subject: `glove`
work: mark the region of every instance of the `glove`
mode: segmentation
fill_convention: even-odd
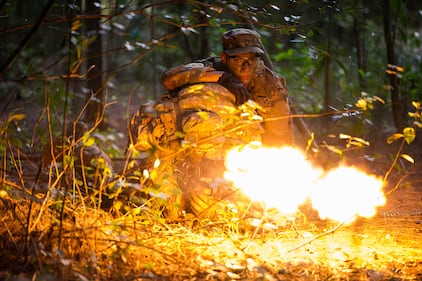
[[[219,78],[218,83],[226,88],[232,93],[235,95],[236,101],[236,105],[240,105],[246,102],[249,98],[249,93],[240,80],[230,73],[226,72]]]

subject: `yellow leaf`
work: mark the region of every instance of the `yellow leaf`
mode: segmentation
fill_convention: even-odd
[[[0,198],[8,198],[9,196],[9,195],[5,190],[1,190],[0,193]]]
[[[313,132],[312,132],[310,137],[307,142],[306,152],[307,151],[312,147],[312,144],[315,140],[315,136]]]
[[[411,163],[414,164],[414,159],[410,156],[406,154],[402,154],[399,156]]]
[[[77,21],[73,21],[72,24],[71,31],[75,31],[79,29],[81,25],[81,21],[79,20],[75,20]]]
[[[24,119],[26,117],[25,114],[14,114],[10,116],[9,115],[7,122],[8,123],[14,120],[18,120],[17,121]]]
[[[93,137],[89,137],[85,139],[84,140],[84,145],[87,146],[91,146],[95,144],[95,139]]]
[[[134,150],[135,150],[133,143],[130,143],[129,147],[126,149],[131,152]]]
[[[335,146],[327,145],[326,144],[326,148],[332,152],[336,153],[340,155],[342,155],[342,153],[343,153],[341,149],[336,148]]]
[[[113,203],[113,207],[117,210],[120,210],[123,205],[122,201],[118,200],[117,200]]]
[[[392,64],[388,64],[387,67],[393,71],[402,72],[404,72],[404,68],[401,66],[396,65]]]
[[[66,164],[68,166],[73,166],[74,160],[75,162],[75,157],[73,157],[69,155],[64,155],[64,164]]]
[[[354,137],[351,139],[355,142],[358,142],[368,146],[371,144],[369,142],[361,138],[355,137]]]
[[[351,137],[351,136],[346,134],[340,133],[339,136],[340,139],[350,139]]]
[[[360,142],[356,142],[358,141],[351,140],[349,144],[347,145],[348,149],[351,145],[353,145],[357,147],[361,147],[364,145]]]
[[[390,144],[396,140],[401,138],[405,136],[404,135],[400,133],[396,133],[392,135],[387,139],[387,143]]]
[[[385,104],[385,101],[381,98],[377,96],[374,96],[373,98],[383,104]]]
[[[420,102],[414,101],[412,101],[412,105],[417,109],[419,109],[421,106]]]
[[[140,214],[142,209],[140,208],[133,208],[129,211],[131,211],[132,215],[139,215]],[[123,203],[122,204],[123,206]]]
[[[413,112],[408,112],[408,116],[412,118],[416,118],[417,117],[417,113]]]
[[[357,105],[355,106],[365,111],[366,110],[367,110],[368,105],[367,101],[363,99],[359,99],[356,103],[355,105]]]
[[[158,177],[159,176],[157,170],[152,170],[150,173],[149,178],[153,181],[155,181]]]
[[[409,144],[414,140],[416,136],[414,128],[410,127],[407,127],[403,129],[403,132],[406,143]]]

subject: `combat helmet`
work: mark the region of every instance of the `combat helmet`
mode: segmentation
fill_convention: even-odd
[[[227,31],[223,34],[222,38],[223,52],[230,56],[239,54],[250,53],[256,53],[260,55],[264,53],[264,52],[261,46],[260,39],[260,35],[256,31],[244,28],[238,28]]]

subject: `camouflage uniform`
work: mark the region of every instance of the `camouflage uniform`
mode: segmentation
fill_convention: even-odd
[[[265,131],[262,137],[263,144],[271,146],[289,145],[293,145],[293,132],[291,118],[289,118],[290,110],[288,99],[288,92],[285,79],[277,76],[274,72],[264,65],[263,61],[260,61],[255,71],[255,75],[246,87],[249,93],[249,98],[259,104],[263,108],[257,113],[264,118],[263,126]],[[163,73],[162,79],[163,85],[168,91],[175,91],[188,84],[202,83],[201,78],[206,72],[218,71],[231,72],[219,57],[211,57],[197,62],[171,68]],[[222,40],[224,52],[230,55],[235,55],[244,52],[254,52],[258,54],[264,53],[260,47],[259,36],[256,32],[246,29],[234,29],[224,34]]]
[[[224,169],[224,150],[239,143],[248,143],[254,140],[261,140],[265,145],[274,146],[289,145],[293,143],[293,136],[286,83],[265,65],[257,56],[263,54],[257,32],[245,29],[234,29],[224,34],[222,42],[225,55],[230,56],[230,62],[225,61],[226,57],[212,57],[192,63],[171,68],[164,72],[162,78],[163,85],[170,93],[154,107],[153,117],[143,116],[141,111],[131,121],[131,142],[137,151],[154,151],[158,159],[168,154],[166,150],[177,151],[177,147],[181,141],[194,144],[190,150],[185,148],[183,156],[167,160],[176,168],[174,173],[168,172],[175,177],[182,194],[180,204],[182,209],[200,216],[212,217],[224,209],[225,200],[239,203],[238,194],[222,181],[215,180],[223,176]],[[262,126],[253,123],[248,127],[243,127],[241,132],[236,132],[230,135],[230,120],[238,120],[231,114],[237,110],[237,106],[249,99],[255,101],[258,105],[257,113],[265,119]],[[248,83],[236,76],[240,72],[248,77]],[[238,67],[235,72],[235,57],[240,57]],[[184,132],[182,137],[177,131]],[[209,140],[208,136],[217,136]]]

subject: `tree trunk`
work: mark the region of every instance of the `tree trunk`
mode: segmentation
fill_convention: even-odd
[[[329,54],[330,49],[328,47],[327,52],[327,54],[325,58],[324,77],[324,107],[325,111],[332,111],[331,99],[330,82],[330,66],[331,62],[330,53]]]
[[[210,44],[209,40],[210,36],[209,27],[209,21],[206,15],[207,15],[205,10],[204,13],[200,13],[200,17],[199,20],[202,26],[200,28],[200,34],[201,38],[200,45],[200,51],[199,56],[200,58],[204,58],[210,56]],[[205,9],[202,6],[201,9]]]
[[[85,33],[87,37],[92,37],[94,38],[93,42],[89,45],[87,52],[87,68],[91,70],[87,73],[87,86],[90,91],[87,97],[87,107],[84,118],[85,122],[90,123],[94,122],[102,115],[102,111],[104,107],[103,82],[102,44],[101,35],[99,31],[100,25],[100,18],[95,18],[86,20]],[[90,15],[101,15],[101,7],[97,7],[95,1],[85,1],[86,7],[85,14]]]
[[[397,129],[401,129],[405,126],[404,111],[403,106],[400,100],[398,79],[396,73],[393,71],[387,74],[389,78],[390,84],[390,91],[392,106],[392,110],[394,122]],[[397,61],[394,48],[394,32],[392,29],[392,20],[390,1],[388,0],[384,0],[383,3],[384,27],[384,33],[386,45],[387,53],[387,63],[390,65],[397,65]]]
[[[159,82],[159,75],[157,72],[157,56],[155,51],[151,53],[152,67],[152,78],[153,86],[152,84],[153,90],[153,95],[155,100],[159,100],[161,94],[159,91],[159,86],[158,88]],[[153,41],[155,37],[155,34],[156,26],[154,17],[156,12],[156,7],[155,2],[156,1],[152,0],[151,11],[152,17],[150,21],[150,40]]]
[[[324,107],[325,111],[330,111],[332,110],[331,97],[331,90],[330,92],[331,87],[330,74],[331,74],[330,70],[331,60],[331,41],[332,29],[331,31],[332,23],[332,11],[334,8],[333,6],[329,11],[328,19],[327,34],[327,51],[325,59],[324,72],[324,89],[325,93],[324,98]]]
[[[360,89],[363,90],[367,87],[367,82],[364,75],[367,71],[367,52],[365,46],[366,46],[365,37],[365,32],[364,17],[362,13],[363,9],[358,9],[354,17],[354,23],[353,25],[354,29],[355,41],[356,51],[358,70],[358,78]],[[359,1],[361,7],[364,7],[362,1]]]

